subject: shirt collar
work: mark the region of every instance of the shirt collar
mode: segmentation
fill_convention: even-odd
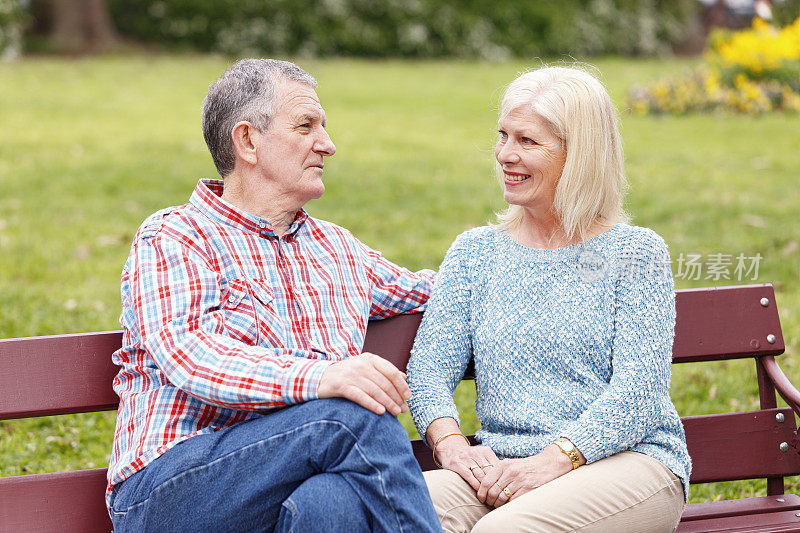
[[[210,219],[226,225],[235,227],[246,232],[256,233],[263,237],[275,237],[271,223],[265,219],[242,210],[222,200],[223,180],[219,179],[200,179],[197,184],[190,199],[190,203]],[[297,213],[285,236],[291,236],[298,232],[309,217],[302,207]]]

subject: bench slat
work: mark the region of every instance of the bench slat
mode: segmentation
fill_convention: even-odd
[[[791,475],[800,474],[800,456],[793,448],[784,453],[778,448],[781,442],[791,443],[795,426],[793,411],[789,408],[780,408],[756,411],[686,417],[682,418],[686,433],[689,453],[693,460],[692,483],[699,483]],[[784,423],[778,423],[775,416],[779,413],[784,415]]]
[[[80,470],[79,471],[6,477],[0,477],[0,531],[14,532],[19,531],[54,532],[72,533],[109,532],[113,528],[107,513],[103,496],[106,488],[106,469]]]
[[[796,516],[797,512],[793,510],[769,513],[735,516],[705,520],[682,521],[677,528],[677,533],[694,533],[718,531],[758,533],[769,533],[796,532],[800,531],[800,517]]]
[[[110,385],[117,370],[110,360],[110,355],[121,346],[121,331],[0,340],[0,391],[0,420],[6,419],[116,409],[118,400]],[[676,291],[677,320],[673,362],[702,361],[782,354],[785,349],[772,287],[768,285],[681,290]],[[364,349],[384,356],[401,369],[405,369],[409,352],[422,315],[416,314],[369,322]],[[775,343],[766,342],[766,335],[775,334]],[[770,303],[764,308],[759,301],[766,297]]]
[[[697,503],[687,505],[682,516],[682,521],[705,520],[713,518],[721,518],[735,516],[794,510],[800,510],[800,496],[791,494],[776,496],[756,497],[741,499]]]
[[[673,350],[673,362],[677,363],[731,359],[767,355],[780,355],[785,350],[773,287],[769,284],[735,287],[726,287],[680,290],[676,291],[676,323]],[[766,337],[771,334],[775,336],[774,343],[769,343]],[[767,306],[761,304],[762,297],[768,300]]]
[[[422,319],[422,313],[407,315],[401,315],[385,320],[375,320],[369,322],[364,342],[363,351],[375,353],[388,360],[401,370],[406,371],[410,351],[412,347],[416,333]]]
[[[779,446],[781,442],[791,442],[795,428],[793,413],[790,408],[777,408],[768,410],[687,417],[682,418],[687,437],[689,452],[694,461],[690,483],[700,483],[794,475],[800,474],[800,455],[793,449],[787,452],[781,452]],[[422,440],[413,440],[412,448],[423,471],[436,469],[430,450]],[[780,413],[784,416],[784,423],[778,423],[775,416]],[[469,436],[470,441],[475,444],[474,436]]]
[[[122,335],[119,331],[0,340],[0,420],[25,417],[111,410],[117,408],[119,400],[112,388],[112,381],[119,369],[111,361],[111,354],[120,347]]]

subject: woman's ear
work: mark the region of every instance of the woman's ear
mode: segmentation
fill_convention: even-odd
[[[262,133],[248,121],[241,121],[234,126],[231,133],[234,149],[238,158],[252,165],[257,164],[257,149],[256,147],[257,139]]]

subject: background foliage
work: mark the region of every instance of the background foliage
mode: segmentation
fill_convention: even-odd
[[[731,111],[752,114],[759,114],[775,111],[800,112],[800,17],[782,28],[775,27],[756,17],[751,28],[738,31],[717,30],[711,35],[709,48],[705,54],[706,64],[681,76],[667,78],[633,87],[630,93],[629,105],[638,113],[674,113]]]
[[[0,60],[17,58],[21,50],[23,29],[26,18],[27,0],[0,0]]]
[[[273,55],[395,57],[474,57],[497,59],[510,56],[587,55],[615,53],[635,55],[651,55],[668,51],[670,45],[682,39],[689,19],[697,9],[697,0],[560,0],[501,2],[492,0],[109,0],[116,24],[123,34],[143,42],[236,55]]]

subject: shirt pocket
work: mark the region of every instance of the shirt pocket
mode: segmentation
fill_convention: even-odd
[[[262,339],[273,338],[273,345],[282,328],[275,307],[275,298],[273,289],[266,281],[255,279],[238,278],[228,281],[227,288],[223,296],[223,309],[226,329],[232,337],[251,345],[257,345],[261,343]]]

